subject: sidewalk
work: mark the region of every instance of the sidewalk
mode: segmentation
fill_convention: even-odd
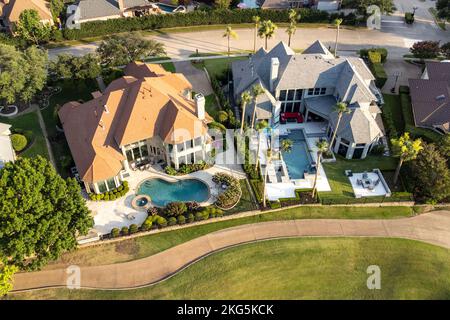
[[[425,242],[444,247],[450,249],[450,211],[436,211],[409,218],[386,220],[361,220],[339,219],[296,220],[268,222],[238,226],[211,233],[176,246],[152,256],[129,262],[109,265],[85,267],[81,267],[81,288],[116,290],[132,289],[151,285],[169,278],[199,260],[215,252],[237,245],[270,239],[296,237],[387,237],[411,239]],[[14,291],[20,291],[41,288],[65,287],[67,277],[66,268],[38,272],[20,273],[15,276]]]

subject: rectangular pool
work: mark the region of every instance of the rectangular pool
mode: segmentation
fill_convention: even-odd
[[[292,148],[290,152],[282,152],[282,156],[287,167],[290,179],[304,179],[304,171],[309,171],[312,163],[312,158],[308,150],[308,146],[304,135],[303,130],[292,130],[288,135],[280,137],[281,140],[290,139],[293,143]]]

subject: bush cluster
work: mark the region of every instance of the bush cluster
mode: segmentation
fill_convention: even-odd
[[[115,200],[125,195],[129,190],[128,182],[127,181],[123,181],[121,185],[118,187],[110,191],[101,194],[89,193],[89,196],[90,200],[97,201],[110,201]]]
[[[140,17],[135,17],[88,22],[81,24],[81,29],[68,29],[64,30],[63,35],[65,39],[74,40],[89,37],[107,35],[122,32],[126,32],[142,30],[151,30],[167,28],[206,25],[229,24],[252,23],[252,17],[256,15],[260,16],[261,20],[270,20],[275,23],[284,22],[289,22],[288,10],[265,10],[257,9],[235,10],[219,9],[206,12],[201,10],[185,13],[181,13],[166,15],[151,15]],[[343,24],[356,24],[358,20],[354,14],[345,15],[341,14],[330,14],[325,11],[301,8],[297,10],[301,17],[301,22],[306,23],[328,23],[339,17],[343,19]]]
[[[231,175],[224,173],[216,173],[213,177],[212,181],[219,185],[223,185],[227,188],[223,192],[219,194],[215,203],[218,207],[226,209],[233,207],[240,199],[242,192],[239,181]]]
[[[178,170],[170,166],[166,166],[165,169],[165,173],[166,173],[173,176],[189,174],[197,171],[209,169],[210,165],[204,161],[200,161],[200,162],[192,164],[182,164]]]
[[[408,24],[412,24],[414,21],[414,15],[410,12],[406,12],[405,15],[405,22]]]

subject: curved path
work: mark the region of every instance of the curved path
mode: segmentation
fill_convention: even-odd
[[[386,220],[319,219],[315,220],[293,220],[268,222],[244,225],[218,231],[202,236],[149,257],[124,263],[98,266],[81,267],[81,288],[120,290],[136,288],[150,285],[166,279],[202,258],[217,251],[241,244],[258,241],[277,238],[318,236],[335,237],[391,237],[417,240],[448,248],[450,248],[450,211],[437,211],[409,218]],[[66,269],[24,273],[20,273],[15,276],[14,291],[54,287],[65,287],[67,276]]]

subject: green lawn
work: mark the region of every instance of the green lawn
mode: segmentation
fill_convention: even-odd
[[[346,203],[346,201],[355,202],[361,202],[361,199],[355,199],[352,187],[348,178],[345,174],[345,170],[351,170],[354,172],[359,172],[370,171],[373,169],[377,168],[382,171],[386,181],[393,192],[403,192],[404,190],[401,184],[395,186],[391,183],[393,174],[392,174],[397,165],[397,158],[369,155],[366,159],[358,160],[348,160],[336,154],[336,162],[323,164],[332,192],[319,192],[320,198],[327,203],[332,200],[335,203]],[[394,194],[392,198],[385,199],[392,201],[396,199]],[[399,198],[403,198],[404,194],[398,194]],[[379,198],[374,200],[381,201]]]
[[[383,112],[388,111],[392,116],[395,127],[400,134],[402,132],[404,127],[405,127],[405,122],[403,118],[402,110],[400,100],[400,96],[398,95],[384,94],[383,96],[385,103],[383,107]]]
[[[71,163],[72,156],[66,140],[64,134],[58,134],[56,129],[57,117],[55,110],[58,106],[61,106],[70,101],[76,101],[80,100],[87,101],[92,99],[91,92],[99,90],[95,80],[88,80],[78,81],[68,80],[58,82],[55,86],[61,87],[62,89],[58,94],[54,95],[50,98],[49,106],[42,110],[41,111],[51,143],[53,152],[59,173],[65,178],[68,174],[67,170]]]
[[[26,150],[21,152],[18,156],[27,157],[34,157],[40,155],[48,159],[49,158],[44,136],[39,124],[37,112],[32,112],[16,117],[12,118],[0,117],[0,122],[7,123],[12,125],[12,130],[30,131],[31,140],[29,136],[28,141],[32,143]],[[29,134],[24,134],[27,136]]]
[[[251,194],[251,190],[249,190],[249,187],[246,179],[242,179],[239,181],[241,186],[242,194],[241,198],[239,202],[235,207],[230,210],[226,211],[226,214],[231,214],[241,212],[254,210],[258,209],[252,198]]]
[[[46,268],[57,268],[71,264],[82,265],[99,265],[129,261],[149,256],[185,242],[199,237],[212,232],[236,226],[253,223],[284,220],[315,218],[322,218],[375,219],[380,218],[385,219],[403,217],[407,217],[414,214],[413,208],[409,207],[329,207],[325,206],[321,207],[315,207],[301,206],[303,207],[293,208],[275,212],[270,212],[248,217],[222,221],[201,225],[139,237],[114,243],[106,244],[79,249],[73,252],[64,254],[60,260],[51,264]]]
[[[200,299],[450,299],[450,250],[419,242],[401,239],[369,238],[297,238],[266,241],[244,245],[226,250],[207,257],[166,281],[154,286],[137,290],[115,291],[51,289],[11,295],[11,299]],[[381,290],[371,290],[367,289],[367,268],[371,265],[377,265],[381,271]]]
[[[194,66],[201,69],[206,68],[211,78],[216,77],[218,77],[223,76],[227,69],[231,67],[231,62],[238,60],[242,60],[249,59],[246,57],[225,57],[223,58],[211,59],[201,60],[201,62],[197,63],[193,63]]]

